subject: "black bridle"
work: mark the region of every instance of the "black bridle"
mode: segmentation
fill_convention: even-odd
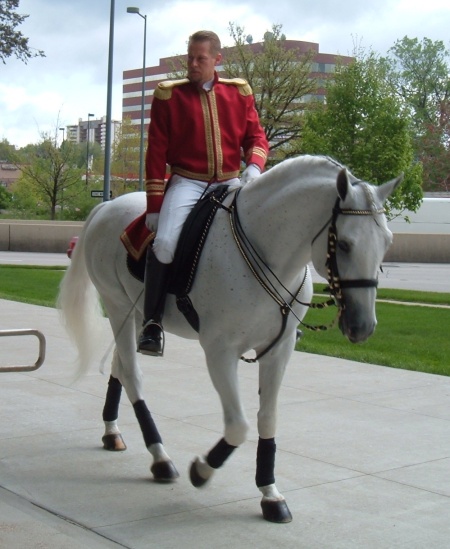
[[[336,223],[339,215],[352,215],[365,216],[384,213],[384,208],[373,210],[364,210],[342,209],[340,206],[340,198],[337,198],[333,211],[328,232],[327,257],[326,262],[327,272],[328,290],[335,300],[339,310],[339,315],[345,308],[345,304],[342,292],[342,288],[369,288],[378,286],[378,279],[353,279],[341,280],[338,268],[336,246],[338,242],[338,233]],[[322,231],[320,231],[313,240],[314,242]]]

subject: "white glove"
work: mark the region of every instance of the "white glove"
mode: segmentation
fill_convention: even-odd
[[[159,213],[150,213],[146,215],[145,223],[147,228],[150,232],[156,232],[158,227]]]
[[[255,164],[249,164],[245,170],[244,171],[240,179],[242,187],[248,183],[253,180],[260,175],[260,171],[259,167]]]

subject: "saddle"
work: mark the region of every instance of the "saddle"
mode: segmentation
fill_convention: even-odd
[[[211,226],[217,211],[228,194],[228,185],[220,185],[199,200],[189,214],[183,226],[177,246],[171,270],[168,292],[176,296],[176,301],[178,308],[184,315],[192,327],[199,332],[199,318],[188,295],[194,282],[199,260]],[[144,278],[147,247],[153,244],[155,233],[151,233],[145,226],[145,213],[134,220],[125,230],[120,238],[127,251],[127,266],[131,275],[143,283]]]

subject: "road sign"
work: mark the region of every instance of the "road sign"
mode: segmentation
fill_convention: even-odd
[[[104,192],[103,190],[91,190],[91,197],[94,198],[103,198]],[[110,191],[110,196],[108,197],[112,198],[112,191]]]

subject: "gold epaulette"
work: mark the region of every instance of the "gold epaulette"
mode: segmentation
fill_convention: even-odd
[[[223,78],[219,78],[219,82],[228,85],[234,85],[238,87],[241,94],[245,96],[252,95],[252,91],[251,87],[245,79],[239,78],[227,79]]]
[[[177,80],[171,80],[160,82],[157,86],[154,92],[154,96],[161,100],[167,100],[171,98],[173,88],[177,86],[183,85],[190,82],[187,78]]]

